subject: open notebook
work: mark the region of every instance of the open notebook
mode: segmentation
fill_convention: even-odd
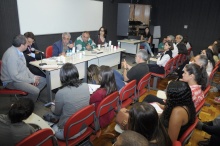
[[[89,88],[90,95],[91,94],[94,92],[99,88],[100,88],[100,85],[94,84],[88,84]]]
[[[166,93],[167,92],[160,90],[159,91],[158,89],[157,94],[156,96],[160,98],[165,100],[166,98],[167,100]]]

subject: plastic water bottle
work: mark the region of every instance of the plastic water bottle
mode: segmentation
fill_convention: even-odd
[[[66,55],[68,58],[69,54],[69,50],[67,50]]]

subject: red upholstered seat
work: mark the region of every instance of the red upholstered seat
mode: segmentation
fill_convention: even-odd
[[[88,105],[75,113],[68,119],[64,126],[64,135],[65,141],[59,140],[58,139],[59,146],[66,146],[66,145],[70,146],[74,146],[81,142],[90,136],[94,131],[91,127],[95,120],[95,105]],[[85,128],[86,128],[86,130],[83,134],[76,138],[71,140],[69,140],[69,138],[75,135]]]
[[[199,121],[197,117],[196,117],[195,121],[183,134],[180,138],[179,140],[182,144],[184,146],[186,145],[191,137],[192,133],[193,135],[193,130],[194,130],[198,122]]]
[[[133,102],[133,98],[131,97],[135,97],[136,93],[136,80],[133,80],[131,81],[123,87],[121,91],[120,92],[119,100],[120,106],[120,108],[123,108],[128,106]]]
[[[35,145],[42,146],[53,146],[58,144],[57,141],[56,137],[54,135],[52,130],[48,128],[44,129],[42,129],[32,134],[21,141],[17,144],[15,145],[18,146],[32,146],[30,145],[37,146]]]
[[[48,46],[46,49],[46,58],[48,58],[52,57],[53,50],[53,46]]]

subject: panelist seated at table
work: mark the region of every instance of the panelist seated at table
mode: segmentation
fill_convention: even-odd
[[[26,64],[30,71],[34,74],[39,76],[46,77],[45,73],[44,73],[38,68],[30,64],[29,63],[29,62],[37,60],[40,60],[46,57],[44,56],[43,52],[38,51],[38,49],[37,45],[35,41],[35,37],[33,33],[31,32],[27,32],[23,35],[27,38],[27,42],[28,46],[27,48],[23,53],[24,55],[26,60]]]
[[[27,40],[25,36],[21,35],[17,35],[13,40],[12,42],[12,46],[6,50],[6,51],[3,55],[2,59],[1,74],[1,79],[5,88],[22,90],[23,91],[28,92],[28,94],[26,98],[29,98],[35,101],[38,99],[40,91],[45,87],[46,83],[46,79],[42,77],[32,74],[26,65],[26,61],[23,52],[27,47]]]
[[[164,46],[164,53],[162,53],[162,55],[158,57],[156,64],[148,64],[149,68],[149,71],[154,73],[163,74],[165,72],[164,68],[166,64],[172,57],[173,43],[171,41],[167,41]]]
[[[84,31],[81,36],[77,37],[77,39],[75,41],[75,46],[78,52],[79,51],[83,51],[87,50],[90,51],[94,49],[95,47],[96,49],[96,44],[94,42],[90,37],[90,33],[88,31]]]
[[[54,43],[53,46],[53,51],[52,56],[56,56],[65,55],[67,51],[68,50],[72,50],[73,46],[74,48],[74,43],[72,42],[70,33],[66,32],[65,31],[62,35],[62,40],[60,40]]]
[[[95,42],[98,46],[98,44],[103,45],[106,43],[108,43],[107,34],[107,29],[106,28],[102,26],[100,29],[99,28],[97,39],[96,37]]]
[[[11,106],[7,115],[3,114],[0,115],[0,140],[0,145],[3,146],[15,145],[22,140],[28,136],[35,132],[35,129],[30,125],[22,121],[26,119],[32,114],[32,113],[34,110],[34,103],[32,100],[25,98],[17,100],[15,103],[14,102]]]
[[[127,63],[125,59],[124,60],[122,63],[123,71],[123,77],[121,74],[117,74],[117,77],[116,78],[120,80],[124,79],[125,82],[130,82],[128,81],[136,80],[138,85],[138,83],[144,75],[145,75],[149,72],[149,68],[147,64],[146,63],[148,57],[147,52],[146,50],[140,50],[136,55],[135,60],[137,64],[138,65],[133,66],[133,67],[128,64]]]

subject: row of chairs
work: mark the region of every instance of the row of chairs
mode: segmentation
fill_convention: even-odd
[[[113,110],[116,111],[122,107],[126,107],[132,104],[133,102],[138,100],[139,96],[140,96],[147,92],[147,90],[145,87],[147,84],[149,88],[149,84],[151,75],[152,74],[148,73],[141,79],[137,86],[136,85],[136,80],[129,82],[121,91],[119,95],[118,91],[117,91],[109,95],[104,99],[103,99],[95,111],[95,105],[89,105],[78,111],[68,119],[64,127],[64,135],[65,141],[57,140],[54,136],[50,129],[44,129],[37,132],[31,135],[20,142],[17,146],[21,146],[28,145],[31,143],[33,145],[37,145],[39,144],[43,146],[50,145],[52,145],[56,143],[59,145],[75,145],[81,142],[87,138],[92,134],[97,133],[95,132],[100,131],[101,128],[105,128],[99,125],[99,117],[100,117]],[[71,140],[69,140],[69,138],[81,131],[81,130],[87,128],[85,132],[80,136],[75,139]]]
[[[165,70],[164,74],[153,73],[153,72],[151,73],[154,78],[153,82],[153,86],[152,88],[153,90],[157,90],[157,85],[159,77],[160,78],[164,79],[165,78],[176,70],[179,66],[183,64],[187,59],[188,54],[190,54],[190,53],[192,49],[190,48],[188,51],[188,53],[187,55],[183,54],[179,54],[173,58],[170,59],[166,64],[164,68],[164,72]]]

